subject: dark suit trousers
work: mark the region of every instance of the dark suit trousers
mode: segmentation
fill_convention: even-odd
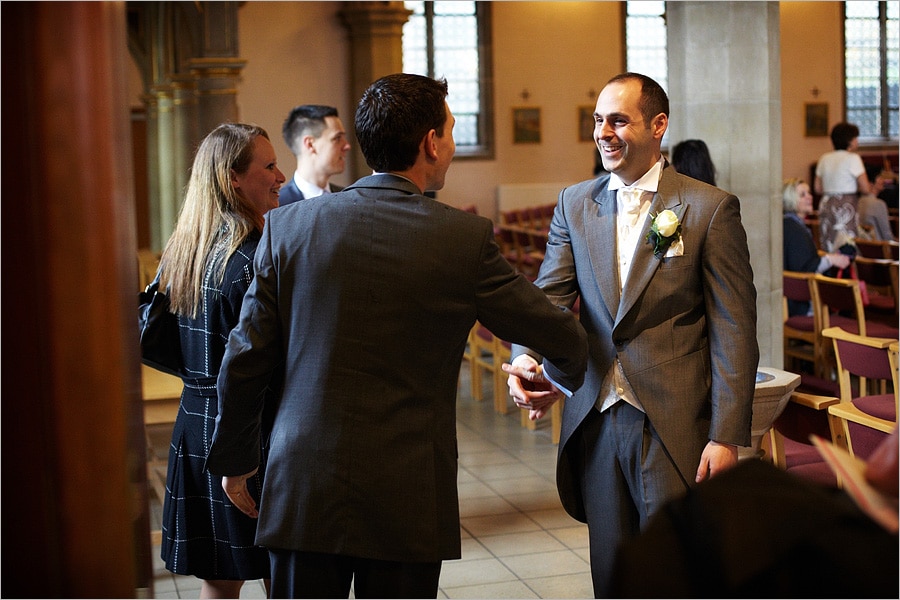
[[[269,548],[271,570],[271,598],[348,598],[352,580],[355,598],[436,598],[442,563],[414,563],[374,560],[337,555],[274,549]]]
[[[668,500],[687,491],[688,485],[681,476],[643,412],[621,400],[602,413],[595,409],[591,410],[576,433],[578,446],[575,454],[582,463],[576,466],[581,476],[581,487],[589,532],[591,569],[595,598],[610,598],[610,588],[616,552],[620,544],[636,537],[647,523],[650,516]]]

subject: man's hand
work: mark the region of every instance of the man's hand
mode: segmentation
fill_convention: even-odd
[[[699,483],[709,478],[717,475],[737,465],[738,459],[738,453],[737,446],[729,444],[725,444],[713,441],[709,441],[702,453],[699,467],[696,476],[696,482]]]
[[[233,504],[240,510],[252,518],[258,518],[258,513],[255,501],[250,494],[245,481],[254,475],[258,472],[258,468],[246,474],[238,476],[224,476],[222,479],[222,486],[226,494]]]
[[[527,355],[519,355],[512,364],[506,363],[502,364],[503,371],[509,374],[508,385],[510,394],[519,408],[529,410],[529,419],[534,420],[539,419],[545,415],[550,406],[562,397],[563,393],[550,382],[544,378],[542,367],[531,357]]]

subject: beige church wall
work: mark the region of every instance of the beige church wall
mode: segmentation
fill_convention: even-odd
[[[350,98],[348,69],[349,53],[348,32],[338,15],[342,2],[270,2],[253,1],[244,3],[239,10],[239,56],[247,61],[238,88],[238,103],[241,119],[261,126],[267,130],[275,148],[279,167],[289,179],[296,168],[295,159],[283,140],[281,132],[283,121],[293,107],[302,104],[322,104],[335,106],[342,121],[348,129],[352,124],[357,98]],[[344,174],[332,181],[344,186],[352,182],[349,165]]]
[[[495,155],[491,160],[455,160],[439,199],[456,206],[474,201],[484,215],[494,217],[496,185],[511,183],[552,183],[590,178],[593,164],[593,143],[577,141],[577,106],[592,106],[604,81],[624,68],[623,8],[620,2],[494,2],[493,7],[493,31]],[[349,97],[349,37],[339,15],[342,2],[245,2],[239,10],[239,56],[248,61],[238,85],[240,118],[266,127],[272,137],[280,166],[288,177],[294,171],[294,158],[281,139],[280,126],[291,107],[303,103],[335,104],[345,124],[350,129],[357,99]],[[841,2],[780,2],[782,129],[782,164],[784,177],[808,177],[808,165],[831,148],[829,137],[805,137],[805,102],[829,103],[829,128],[843,117]],[[517,106],[541,107],[541,144],[513,144],[511,108]],[[132,63],[128,86],[133,105],[140,105],[140,79]],[[345,185],[353,181],[348,172],[334,181]],[[527,89],[527,100],[519,95]]]
[[[438,196],[452,204],[474,202],[482,213],[494,217],[496,185],[581,181],[591,177],[594,161],[593,142],[580,142],[578,134],[578,106],[595,106],[597,94],[607,80],[620,71],[624,63],[621,16],[621,6],[615,2],[495,2],[492,7],[493,13],[495,157],[492,161],[455,161],[449,172],[445,189]],[[513,143],[513,124],[512,111],[514,107],[538,107],[541,111],[541,143]],[[548,204],[556,201],[556,194],[545,198]],[[528,98],[521,97],[526,90]]]
[[[843,59],[842,2],[780,2],[781,81],[782,99],[782,162],[783,178],[796,177],[809,180],[809,165],[832,148],[830,137],[805,137],[805,103],[828,103],[828,130],[843,119]]]
[[[494,218],[496,186],[503,183],[575,182],[591,177],[593,165],[593,143],[578,141],[577,106],[593,106],[604,82],[620,71],[623,64],[621,6],[616,2],[495,2],[493,8],[495,152],[493,160],[459,159],[453,162],[439,199],[455,206],[474,202],[482,214]],[[248,61],[240,83],[238,101],[242,119],[266,127],[273,139],[280,166],[288,177],[294,170],[294,159],[280,137],[280,126],[289,109],[300,103],[322,103],[336,105],[346,127],[351,128],[357,98],[349,98],[348,35],[339,17],[340,2],[248,2],[239,9],[240,56]],[[541,144],[513,144],[512,111],[513,106],[541,107]],[[352,182],[345,176],[334,180],[343,184]],[[527,89],[528,100],[519,95]]]

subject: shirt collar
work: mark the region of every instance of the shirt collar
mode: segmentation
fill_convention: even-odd
[[[293,180],[305,198],[308,199],[316,197],[326,192],[327,191],[307,181],[301,177],[295,172]]]
[[[654,193],[658,191],[658,186],[663,166],[664,160],[661,156],[656,163],[640,178],[636,182],[630,186],[626,186],[619,176],[614,173],[610,174],[608,190],[616,190],[627,187],[634,188]]]

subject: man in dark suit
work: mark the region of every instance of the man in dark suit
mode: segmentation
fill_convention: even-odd
[[[572,392],[580,386],[587,360],[587,335],[571,312],[556,307],[500,255],[490,220],[426,198],[424,191],[441,189],[456,148],[446,81],[400,73],[379,79],[363,94],[354,119],[360,148],[374,172],[338,193],[295,203],[268,214],[254,263],[256,275],[246,295],[240,321],[229,339],[218,384],[220,407],[208,468],[224,477],[223,486],[236,507],[259,519],[257,542],[269,549],[272,567],[272,597],[348,597],[352,578],[356,597],[436,597],[442,561],[461,556],[457,477],[456,407],[457,381],[468,333],[477,319],[498,336],[538,348],[546,358],[542,374]],[[257,470],[263,391],[271,384],[281,388],[271,435],[266,480],[258,512],[244,481]]]
[[[279,194],[279,204],[283,206],[296,201],[315,197],[322,194],[340,191],[342,187],[328,182],[332,176],[344,173],[346,155],[351,147],[336,108],[322,105],[302,105],[296,107],[290,112],[283,125],[282,131],[285,142],[295,156],[297,165],[294,176],[281,187]]]
[[[562,502],[572,517],[588,523],[592,574],[596,597],[607,597],[616,548],[622,541],[636,536],[652,514],[669,499],[684,493],[694,484],[736,465],[738,447],[750,445],[751,410],[758,357],[755,292],[745,231],[741,223],[738,199],[725,191],[677,173],[661,156],[661,141],[668,124],[668,97],[655,80],[630,72],[613,78],[601,91],[596,105],[594,137],[608,173],[562,190],[551,225],[545,258],[536,283],[558,305],[570,307],[580,298],[580,318],[589,334],[591,356],[583,387],[565,403],[559,447],[557,481]],[[556,395],[549,385],[525,388],[521,377],[535,368],[540,353],[515,345],[509,383],[518,405],[532,409],[532,419],[542,416]]]

